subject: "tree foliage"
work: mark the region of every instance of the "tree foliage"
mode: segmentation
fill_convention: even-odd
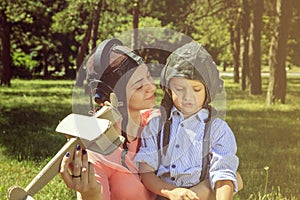
[[[239,82],[240,68],[242,73],[242,90],[253,80],[249,78],[249,53],[250,23],[256,17],[253,1],[245,0],[218,0],[214,1],[204,0],[187,1],[181,0],[176,1],[170,0],[143,0],[139,1],[117,0],[106,1],[102,0],[61,0],[45,1],[22,0],[12,1],[5,0],[0,3],[1,62],[0,66],[1,80],[2,84],[8,84],[11,77],[36,76],[74,78],[77,70],[85,57],[100,41],[136,27],[167,27],[185,34],[200,42],[210,53],[218,65],[227,71],[228,67],[234,67],[234,82]],[[257,64],[258,68],[269,64],[269,49],[274,30],[276,11],[274,6],[275,0],[265,0],[260,35],[260,53],[256,54],[261,56],[253,59]],[[287,48],[287,57],[288,67],[300,66],[300,54],[298,50],[300,46],[300,7],[296,0],[292,0],[294,13],[288,35]],[[149,59],[159,59],[146,53],[145,56]],[[135,26],[132,25],[135,18]],[[245,8],[246,3],[250,4]]]

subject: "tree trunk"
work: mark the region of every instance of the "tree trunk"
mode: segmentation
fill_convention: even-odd
[[[289,32],[288,31],[289,25],[291,21],[292,15],[292,0],[276,0],[276,10],[277,14],[274,29],[274,34],[272,38],[269,54],[270,77],[267,98],[267,104],[274,104],[278,99],[283,105],[286,101],[286,94],[287,80],[285,67],[286,55],[287,41]]]
[[[79,87],[83,86],[84,81],[86,77],[85,74],[85,72],[82,66],[81,66],[84,60],[84,56],[85,56],[88,50],[88,44],[92,36],[92,49],[96,48],[97,44],[96,44],[98,37],[98,30],[101,12],[103,1],[104,0],[100,0],[98,4],[97,3],[97,7],[92,19],[89,22],[87,31],[80,48],[79,49],[78,54],[76,59],[77,71],[76,79],[76,83],[75,85]]]
[[[82,41],[81,45],[79,48],[78,53],[76,58],[76,62],[77,72],[76,81],[75,85],[79,87],[83,86],[83,84],[85,77],[84,70],[81,66],[84,60],[84,58],[88,49],[88,44],[91,38],[91,34],[93,23],[93,19],[91,19],[88,24],[88,26],[85,37],[84,38]]]
[[[93,29],[92,33],[93,31],[92,40],[92,49],[96,48],[97,44],[96,44],[98,37],[99,39],[98,34],[98,29],[100,20],[101,12],[103,1],[104,0],[100,0],[98,4],[97,5],[97,10],[96,8],[93,24]]]
[[[1,52],[2,66],[3,68],[1,74],[0,81],[0,85],[4,85],[11,86],[11,81],[10,83],[11,77],[11,66],[12,60],[10,50],[11,52],[11,46],[10,42],[11,42],[10,38],[11,30],[11,24],[7,21],[7,17],[4,10],[0,10],[0,27],[1,25],[0,31],[1,29],[0,34],[2,47]],[[0,64],[1,66],[1,62]]]
[[[139,15],[139,1],[137,0],[134,1],[133,10],[133,27],[132,44],[132,49],[137,49],[138,45],[138,31]]]
[[[233,70],[234,76],[234,81],[235,83],[239,83],[239,68],[240,62],[239,58],[240,52],[240,36],[239,25],[237,24],[234,25],[232,22],[230,25],[230,36],[231,52],[233,56],[233,62],[234,72]]]
[[[242,33],[243,37],[242,38],[243,42],[242,55],[242,76],[241,89],[244,90],[246,89],[247,84],[247,80],[249,77],[249,35],[250,17],[250,8],[248,0],[243,0],[243,6],[242,25]]]
[[[262,23],[263,7],[264,5],[263,0],[255,0],[253,6],[253,19],[251,27],[250,45],[249,48],[249,57],[250,61],[249,66],[250,93],[254,95],[257,95],[262,94],[261,77],[261,37]]]
[[[233,51],[234,69],[234,81],[235,83],[239,83],[240,76],[239,73],[240,62],[241,44],[241,10],[239,7],[236,23],[235,21],[235,25],[233,29],[234,35],[233,33],[233,38],[231,39],[233,43]]]
[[[47,56],[45,57],[44,61],[45,59],[44,64],[42,69],[43,73],[43,77],[45,78],[48,78],[49,77],[48,62],[47,57],[48,59],[48,51],[45,55]]]

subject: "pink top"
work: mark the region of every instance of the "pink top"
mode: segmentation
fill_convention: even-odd
[[[140,144],[140,139],[136,139],[128,144],[129,150],[126,156],[125,162],[129,169],[125,168],[121,163],[121,154],[123,149],[121,145],[116,151],[111,154],[105,156],[88,150],[89,161],[94,164],[96,180],[101,184],[102,188],[102,200],[130,200],[134,199],[145,200],[154,200],[156,197],[156,195],[147,190],[142,183],[139,176],[137,167],[133,161]],[[157,110],[145,110],[141,112],[142,120],[142,127],[148,123],[148,120],[158,113]]]

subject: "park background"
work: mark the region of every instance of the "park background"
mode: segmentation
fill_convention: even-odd
[[[227,108],[226,119],[236,136],[240,161],[239,171],[244,179],[244,189],[235,195],[235,199],[300,199],[298,187],[300,168],[299,162],[300,102],[300,4],[298,0],[197,0],[191,1],[151,0],[133,1],[123,0],[117,1],[91,0],[39,1],[23,0],[11,1],[5,0],[0,2],[0,125],[0,199],[6,198],[8,188],[13,185],[26,186],[60,148],[65,142],[65,137],[55,132],[55,128],[61,119],[72,112],[72,91],[75,85],[81,88],[82,82],[74,80],[84,59],[93,48],[103,40],[133,29],[151,27],[171,29],[186,35],[201,43],[209,52],[217,64],[225,81],[227,96]],[[36,195],[36,199],[75,199],[74,192],[67,189],[58,176]],[[140,48],[139,53],[150,63],[163,63],[170,52],[163,52]],[[142,42],[157,44],[162,43],[152,35],[143,36],[133,30],[132,35],[133,45],[143,46]],[[160,70],[155,64],[149,67],[156,78]],[[175,40],[170,35],[170,41],[181,43]],[[157,98],[161,97],[162,92],[158,91]]]

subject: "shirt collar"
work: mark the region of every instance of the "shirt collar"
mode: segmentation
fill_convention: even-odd
[[[208,109],[204,108],[202,108],[202,109],[198,111],[198,112],[188,118],[194,117],[194,116],[199,120],[203,122],[204,122],[208,119],[209,113]],[[174,106],[173,107],[171,110],[170,118],[168,119],[170,119],[174,116],[179,116],[183,118],[183,114]]]

